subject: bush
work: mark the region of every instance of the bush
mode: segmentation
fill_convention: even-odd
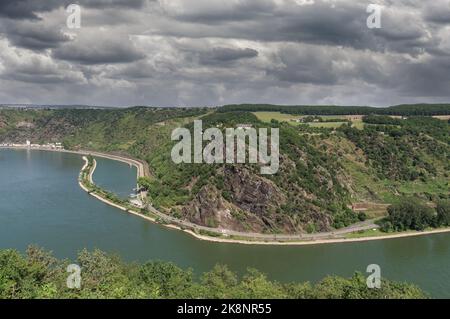
[[[197,278],[190,269],[184,270],[171,263],[159,261],[142,264],[122,262],[119,257],[97,250],[90,252],[84,250],[78,254],[77,262],[82,269],[82,284],[80,289],[69,289],[66,285],[67,276],[66,267],[70,262],[66,260],[59,260],[39,248],[31,247],[24,256],[14,250],[0,250],[0,299],[23,298],[29,299],[38,298],[85,298],[89,299],[126,298],[153,299],[170,298],[187,299],[222,298],[240,299],[257,298],[352,298],[426,298],[425,294],[416,286],[404,283],[397,283],[383,280],[382,289],[368,289],[363,274],[355,274],[352,278],[328,277],[315,285],[307,283],[296,283],[284,284],[269,280],[265,275],[256,270],[249,270],[240,278],[225,266],[218,265],[210,271]]]
[[[389,216],[383,221],[391,224],[386,224],[382,228],[387,229],[391,225],[394,231],[399,231],[414,230],[421,231],[429,227],[437,227],[436,219],[436,215],[432,208],[422,204],[414,199],[403,199],[400,203],[392,205],[388,208],[388,212]]]
[[[365,212],[361,212],[358,214],[358,218],[362,223],[362,221],[366,221],[367,219],[367,214]]]
[[[436,210],[437,214],[437,222],[439,226],[450,226],[450,200],[442,200],[438,201]]]

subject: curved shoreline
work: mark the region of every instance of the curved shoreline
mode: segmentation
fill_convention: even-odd
[[[107,204],[133,215],[140,217],[168,228],[185,232],[198,239],[218,243],[253,245],[292,246],[303,246],[312,245],[329,244],[346,243],[365,242],[379,240],[397,239],[402,238],[413,237],[445,233],[450,232],[450,228],[421,232],[414,232],[402,233],[390,235],[374,237],[355,238],[349,239],[342,238],[304,241],[281,242],[277,241],[262,241],[240,240],[227,239],[201,235],[194,232],[192,230],[184,229],[178,226],[170,224],[158,224],[156,219],[127,209],[124,207],[116,204],[96,194],[90,192],[80,181],[80,187],[94,197]],[[94,166],[89,174],[90,182],[93,183],[92,176],[96,166],[96,162],[94,159]],[[84,155],[85,164],[84,169],[88,166],[88,160]]]
[[[355,238],[340,238],[312,239],[284,241],[281,239],[269,240],[247,239],[233,239],[223,238],[199,234],[190,229],[187,229],[174,224],[165,224],[158,222],[157,218],[154,218],[126,208],[102,197],[90,191],[87,187],[83,185],[81,178],[79,178],[79,186],[90,195],[104,203],[128,213],[165,227],[171,229],[179,230],[189,234],[197,239],[202,240],[219,243],[254,245],[291,246],[300,246],[343,243],[365,242],[379,240],[384,240],[404,238],[446,233],[450,232],[450,228],[432,230],[421,232],[408,232],[382,236],[378,236]],[[89,163],[86,156],[90,155],[123,162],[137,167],[137,177],[146,176],[146,168],[144,164],[137,160],[110,154],[86,151],[74,151],[46,149],[33,149],[31,150],[49,151],[75,154],[82,155],[85,162],[80,174],[86,169]],[[90,183],[94,184],[92,177],[96,167],[97,163],[94,158],[94,165],[88,176]],[[23,149],[27,150],[29,148],[23,147],[0,147],[0,149]],[[150,206],[152,212],[164,215]],[[334,233],[326,233],[325,235],[333,236]],[[346,234],[354,233],[354,231]],[[219,234],[218,230],[215,231]]]
[[[149,176],[149,169],[147,164],[139,160],[124,156],[105,153],[100,152],[96,151],[82,150],[77,151],[71,150],[58,149],[42,148],[29,148],[25,146],[10,146],[6,147],[0,146],[0,149],[26,150],[44,151],[62,153],[75,154],[85,156],[92,155],[92,156],[104,158],[121,162],[131,165],[137,168],[137,177]]]
[[[198,239],[212,242],[223,243],[253,245],[278,245],[303,246],[308,245],[329,244],[346,243],[365,242],[379,240],[397,239],[402,238],[413,237],[437,234],[446,233],[450,232],[450,228],[419,232],[408,232],[382,236],[378,236],[357,238],[343,238],[297,241],[284,241],[286,242],[277,241],[240,240],[220,238],[198,234],[191,230],[182,228],[176,225],[170,224],[159,224],[168,228],[183,231]],[[157,219],[135,212],[131,211],[121,206],[107,200],[96,194],[90,193],[90,194],[103,202],[127,212],[130,214],[143,218],[154,223],[157,223]],[[90,182],[93,183],[92,176],[96,166],[96,162],[94,159],[94,166],[89,174]],[[83,157],[86,162],[84,167],[85,169],[88,164],[87,158]],[[88,191],[81,182],[80,185],[85,191]]]

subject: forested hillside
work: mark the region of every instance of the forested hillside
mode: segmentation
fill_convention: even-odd
[[[34,110],[0,110],[0,134],[3,141],[23,141],[28,138],[35,142],[64,141],[69,148],[84,147],[88,146],[97,149],[109,150],[128,149],[127,143],[130,145],[141,138],[147,138],[147,129],[155,123],[162,122],[175,118],[199,115],[205,112],[204,108],[190,109],[164,109],[137,107],[126,109],[109,109],[105,110],[91,109]]]
[[[268,279],[265,275],[254,269],[249,269],[245,276],[239,277],[225,266],[218,265],[213,269],[197,278],[190,269],[184,270],[171,263],[165,262],[150,262],[142,264],[124,263],[119,257],[110,255],[98,250],[91,252],[84,250],[79,253],[76,263],[81,267],[81,289],[69,289],[66,284],[69,273],[66,271],[69,261],[56,259],[51,254],[36,247],[29,247],[25,256],[14,250],[0,250],[0,299],[71,299],[75,298],[92,299],[123,299],[223,299],[227,298],[238,299],[401,299],[427,298],[426,294],[414,285],[394,282],[383,279],[381,289],[367,289],[366,278],[358,272],[350,278],[328,277],[316,284],[304,283],[296,283],[282,284]]]
[[[378,209],[371,210],[371,206],[396,203],[405,197],[412,197],[432,207],[437,200],[449,198],[450,150],[450,126],[448,121],[428,117],[410,116],[416,113],[450,114],[447,105],[426,106],[399,106],[386,109],[400,110],[401,115],[409,115],[407,119],[376,115],[366,116],[360,128],[353,126],[350,120],[335,128],[315,127],[276,121],[263,122],[251,112],[235,111],[235,107],[225,107],[218,109],[178,109],[136,108],[113,110],[0,110],[0,142],[23,142],[28,139],[35,143],[61,141],[67,149],[84,149],[124,153],[148,162],[153,176],[143,182],[149,190],[150,202],[160,210],[179,218],[206,226],[261,233],[312,233],[344,227],[367,218],[381,217],[388,212]],[[216,127],[223,129],[241,124],[251,125],[255,128],[280,128],[280,169],[276,175],[260,175],[258,165],[244,165],[216,164],[212,165],[186,164],[175,165],[170,156],[173,143],[170,138],[173,128],[184,126],[192,130],[193,119],[203,119],[203,128]],[[342,107],[306,107],[317,114],[327,114],[333,110],[350,111]],[[368,208],[364,213],[353,209],[354,203],[363,203]],[[267,106],[246,106],[244,110],[257,111]]]

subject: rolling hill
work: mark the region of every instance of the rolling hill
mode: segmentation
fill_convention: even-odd
[[[410,196],[431,205],[436,199],[449,198],[450,188],[450,126],[448,121],[423,116],[450,114],[450,105],[423,105],[399,106],[382,109],[363,107],[298,107],[255,105],[240,105],[210,109],[204,108],[174,109],[138,107],[125,109],[42,109],[34,110],[0,109],[0,143],[23,142],[28,139],[35,143],[62,142],[66,149],[84,149],[126,154],[147,161],[153,174],[148,181],[150,199],[153,205],[168,214],[205,226],[260,233],[312,233],[344,227],[367,218],[377,218],[385,213],[385,205],[398,202],[402,197]],[[204,129],[211,127],[228,128],[244,123],[257,128],[280,128],[280,169],[276,175],[260,175],[258,164],[174,164],[169,155],[175,142],[171,141],[171,133],[174,128],[185,127],[192,131],[194,119],[202,119]],[[314,127],[306,125],[296,125],[274,119],[263,123],[253,112],[259,111],[309,115],[373,114],[364,118],[365,125],[353,127],[351,122],[335,127]],[[404,116],[408,119],[394,119],[388,115]]]

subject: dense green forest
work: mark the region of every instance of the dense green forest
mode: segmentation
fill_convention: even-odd
[[[450,200],[439,200],[436,205],[436,209],[423,204],[413,198],[406,198],[388,208],[388,216],[380,221],[381,230],[386,232],[393,231],[402,231],[411,230],[422,231],[428,228],[446,227],[450,227]]]
[[[222,299],[227,298],[242,299],[400,299],[427,298],[426,294],[417,287],[411,284],[394,282],[382,278],[381,289],[367,289],[366,279],[360,272],[349,278],[330,276],[315,284],[307,283],[292,283],[284,284],[269,280],[263,273],[251,268],[242,276],[238,276],[225,266],[217,265],[210,271],[200,276],[194,276],[192,269],[182,269],[169,262],[126,263],[116,256],[107,254],[98,250],[91,252],[84,250],[79,253],[76,263],[81,269],[81,289],[68,289],[67,284],[69,260],[58,260],[48,252],[36,247],[29,247],[25,256],[14,250],[0,250],[0,299],[37,299],[47,298],[58,299],[75,298],[102,299],[106,298],[123,299]]]
[[[318,106],[300,105],[296,106],[292,105],[247,104],[241,104],[237,105],[226,105],[219,108],[219,112],[229,112],[240,111],[255,112],[259,111],[272,112],[278,112],[290,114],[311,115],[353,115],[357,114],[362,115],[378,114],[383,115],[416,116],[449,115],[450,113],[450,104],[425,104],[403,105],[393,106],[385,108],[378,108],[366,106],[340,106],[328,105]]]
[[[351,120],[341,120],[343,125],[333,128],[310,126],[306,123],[297,125],[276,120],[263,122],[250,111],[262,110],[283,111],[283,106],[241,106],[226,106],[219,109],[195,108],[187,109],[177,108],[171,109],[138,107],[126,109],[88,110],[0,110],[0,143],[11,142],[23,143],[27,138],[34,143],[62,142],[67,149],[82,149],[124,154],[147,161],[152,175],[140,181],[149,191],[149,201],[157,208],[176,217],[206,226],[265,233],[312,233],[341,228],[367,218],[386,217],[387,211],[371,210],[371,204],[396,204],[404,197],[413,197],[423,204],[435,205],[438,200],[448,199],[450,192],[450,126],[448,121],[411,114],[449,114],[448,105],[424,105],[400,106],[372,111],[401,110],[402,118],[393,118],[385,114],[377,115],[371,112],[363,118],[362,127],[355,127]],[[258,128],[278,128],[280,132],[280,169],[276,175],[261,176],[258,164],[221,164],[207,165],[191,164],[175,165],[170,156],[172,147],[176,142],[170,140],[173,128],[184,127],[192,130],[195,118],[203,120],[203,128],[215,127],[223,129],[243,124]],[[335,110],[355,113],[355,108],[310,106],[297,109],[314,111],[314,119]],[[366,215],[352,210],[353,203],[364,203],[369,207]],[[323,118],[322,122],[333,121],[333,118]]]

